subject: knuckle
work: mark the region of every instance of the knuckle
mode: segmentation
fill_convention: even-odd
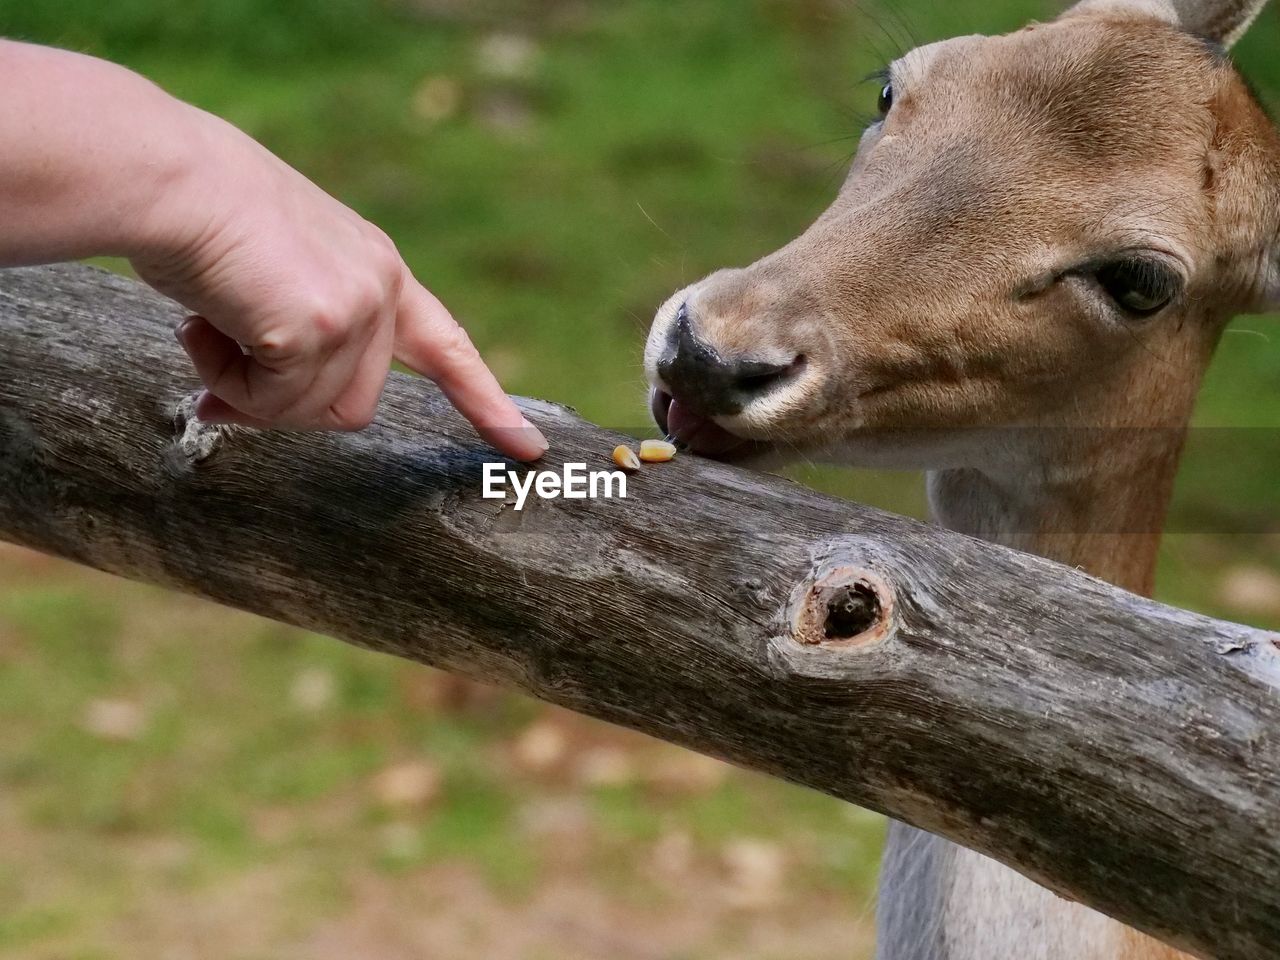
[[[292,366],[305,359],[308,354],[306,340],[302,330],[292,324],[274,329],[263,335],[251,349],[252,356],[265,366],[275,369],[282,369]]]
[[[401,274],[402,261],[398,250],[395,244],[385,232],[374,226],[371,240],[374,251],[374,261],[380,274],[390,280],[396,280]]]
[[[240,406],[242,412],[258,419],[272,423],[279,426],[288,426],[291,422],[288,416],[289,412],[294,405],[294,398],[283,396],[249,396]]]
[[[368,244],[368,256],[366,261],[369,275],[367,283],[377,292],[373,296],[377,298],[368,306],[375,310],[380,307],[389,295],[393,297],[398,296],[404,275],[403,261],[395,244],[385,232],[373,224],[366,224],[366,237]]]
[[[357,407],[348,407],[340,405],[330,406],[327,419],[334,429],[350,432],[359,431],[369,426],[374,420],[376,413],[376,404],[368,404]]]
[[[459,325],[453,325],[449,330],[442,334],[436,345],[441,367],[454,368],[466,366],[475,362],[479,355],[468,333]]]
[[[394,302],[398,302],[403,291],[406,278],[406,269],[397,252],[388,280],[388,290]]]
[[[255,409],[247,412],[265,419],[278,422],[289,420],[291,415],[305,398],[305,389],[287,389],[281,384],[272,384],[267,388],[253,391],[248,399]]]
[[[342,290],[335,298],[335,304],[330,311],[335,328],[331,334],[337,339],[343,339],[365,330],[381,316],[388,302],[389,292],[389,282],[377,270],[367,269],[350,275]]]
[[[318,344],[323,348],[331,348],[344,342],[350,333],[351,323],[351,313],[342,303],[335,300],[326,300],[313,305],[309,313],[309,324]]]
[[[263,411],[255,415],[276,427],[291,429],[308,429],[312,427],[311,421],[316,418],[306,413],[308,402],[307,394],[304,390],[274,397],[265,403]]]
[[[372,276],[357,285],[352,295],[352,317],[358,325],[363,326],[373,322],[382,312],[388,296],[388,286],[380,277]]]

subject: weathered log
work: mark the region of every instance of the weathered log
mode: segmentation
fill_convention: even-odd
[[[1277,636],[1151,603],[1059,565],[811,492],[780,480],[686,456],[631,476],[627,499],[506,502],[481,498],[481,464],[497,459],[424,381],[394,374],[375,425],[358,435],[285,434],[213,427],[188,419],[195,379],[171,332],[178,308],[138,285],[88,268],[63,266],[0,272],[0,537],[126,576],[161,584],[414,660],[484,679],[880,810],[991,855],[1056,890],[1208,958],[1272,960],[1280,953],[1280,658]],[[547,403],[522,402],[551,440],[554,460],[606,466],[617,437]]]

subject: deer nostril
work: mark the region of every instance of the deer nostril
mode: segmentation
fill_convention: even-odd
[[[736,389],[746,394],[764,394],[801,368],[805,361],[804,355],[800,355],[787,363],[773,363],[762,361],[739,361],[740,372],[735,385]]]
[[[784,361],[752,357],[727,357],[718,352],[713,346],[696,335],[693,322],[686,307],[682,307],[677,315],[667,347],[657,364],[657,370],[665,386],[686,408],[707,416],[736,414],[753,401],[769,393],[804,365],[803,355]]]

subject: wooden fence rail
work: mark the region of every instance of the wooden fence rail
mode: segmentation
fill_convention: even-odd
[[[1207,958],[1273,960],[1280,951],[1280,639],[1270,634],[1148,602],[1067,568],[690,455],[631,476],[627,499],[532,500],[523,508],[481,496],[481,464],[496,459],[425,381],[393,374],[376,424],[355,435],[269,433],[205,425],[188,417],[197,383],[172,334],[178,308],[139,285],[81,266],[0,271],[0,537],[132,578],[156,583],[534,695],[873,808],[991,855],[1050,887]],[[553,460],[605,467],[617,437],[547,403],[521,401],[552,442]]]

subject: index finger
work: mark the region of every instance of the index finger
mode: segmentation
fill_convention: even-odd
[[[507,455],[522,461],[536,460],[546,452],[548,445],[542,434],[527,421],[488,368],[467,335],[440,301],[413,278],[407,270],[397,312],[395,357],[404,364],[434,381],[458,411],[472,423],[483,438]]]

